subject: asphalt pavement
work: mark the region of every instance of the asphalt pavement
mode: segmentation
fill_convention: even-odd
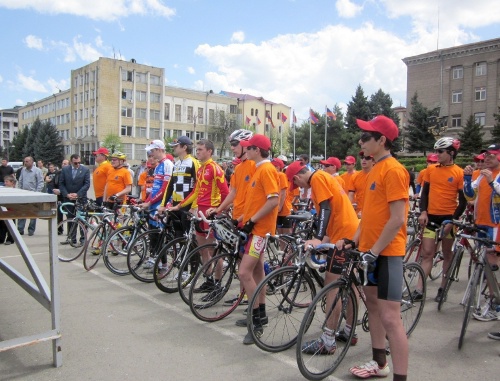
[[[244,346],[241,342],[247,330],[235,326],[235,321],[243,317],[241,307],[219,323],[204,323],[196,319],[177,294],[164,294],[152,284],[141,283],[130,276],[119,277],[109,272],[101,261],[91,273],[84,270],[81,258],[71,263],[59,263],[62,319],[62,368],[53,368],[51,343],[47,342],[0,353],[0,380],[117,380],[165,380],[302,380],[295,358],[295,348],[276,354],[264,352],[254,346]],[[471,319],[462,351],[457,346],[464,309],[459,304],[465,288],[467,271],[463,267],[460,281],[454,285],[442,311],[437,312],[437,304],[433,301],[438,285],[434,282],[428,282],[428,295],[423,317],[410,339],[410,355],[409,380],[495,380],[500,372],[500,342],[486,338],[489,331],[500,330],[500,322],[479,322]],[[0,271],[0,341],[33,334],[50,329],[50,315],[12,280]],[[335,380],[354,380],[347,370],[350,366],[371,359],[369,334],[358,329],[359,343],[351,348],[343,362],[330,379]],[[33,237],[23,236],[42,272],[48,280],[49,269],[47,223],[41,220]],[[0,256],[27,276],[29,275],[15,245],[0,245]]]

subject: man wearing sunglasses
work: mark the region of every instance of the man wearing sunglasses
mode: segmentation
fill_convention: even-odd
[[[339,182],[343,189],[344,187],[345,189],[345,183],[344,179],[340,176],[338,172],[341,168],[342,165],[340,161],[337,157],[328,157],[328,159],[324,160],[320,160],[320,164],[323,166],[323,170],[331,175],[338,182]]]
[[[421,265],[427,277],[430,273],[436,248],[436,236],[440,230],[430,223],[441,225],[444,220],[458,219],[465,210],[467,203],[463,191],[463,169],[453,163],[460,146],[460,141],[451,137],[444,137],[437,140],[434,146],[438,159],[438,165],[429,167],[424,175],[420,206],[421,214],[418,219],[420,224],[424,228],[424,232],[421,247],[422,260]],[[453,238],[451,231],[453,225],[449,224],[443,228],[442,252],[444,257],[442,281],[435,300],[438,303],[441,299],[443,290],[446,280],[446,272],[451,262]]]
[[[355,169],[356,162],[356,158],[352,156],[347,156],[344,160],[343,164],[344,164],[346,171],[346,172],[341,175],[341,177],[344,181],[345,185],[344,186],[344,189],[347,195],[351,186],[352,176],[357,172]]]
[[[403,284],[403,261],[407,237],[406,224],[409,194],[408,190],[409,178],[408,171],[392,156],[390,151],[394,140],[398,137],[399,131],[393,120],[382,114],[369,121],[356,120],[359,128],[364,131],[361,136],[359,142],[364,155],[373,156],[376,164],[369,173],[366,182],[363,212],[361,217],[360,224],[352,240],[363,253],[361,258],[369,263],[368,284],[364,289],[369,317],[370,333],[372,344],[372,361],[351,368],[350,372],[360,378],[379,377],[387,377],[390,372],[386,357],[385,344],[386,336],[389,341],[393,366],[393,380],[402,381],[407,380],[408,356],[408,340],[400,317],[401,299],[401,292]],[[337,247],[343,248],[344,240],[337,242]]]
[[[423,182],[425,172],[426,172],[428,167],[432,165],[436,165],[438,161],[438,155],[434,153],[429,153],[427,156],[426,164],[427,162],[427,167],[420,171],[417,177],[416,194],[417,196],[420,195],[421,189],[423,185],[424,180]]]
[[[359,219],[361,216],[364,199],[365,190],[366,186],[366,182],[368,175],[372,168],[375,162],[374,161],[373,156],[365,155],[362,150],[359,154],[361,161],[361,166],[362,170],[355,173],[352,177],[351,185],[349,191],[348,195],[351,202],[352,203],[356,202],[355,210]]]

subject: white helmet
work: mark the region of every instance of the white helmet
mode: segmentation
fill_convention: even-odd
[[[456,151],[460,148],[460,141],[457,139],[450,137],[443,137],[436,141],[434,145],[434,149],[452,149]]]
[[[243,129],[237,129],[239,130],[235,130],[229,137],[229,141],[248,141],[253,135],[253,133],[251,131]]]
[[[278,155],[280,156],[276,157],[284,162],[287,162],[287,157],[284,155]]]

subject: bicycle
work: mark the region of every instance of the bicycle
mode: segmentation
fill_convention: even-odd
[[[301,323],[297,339],[296,356],[299,369],[304,377],[310,380],[320,380],[333,373],[345,356],[352,342],[355,332],[358,309],[358,299],[355,292],[356,288],[364,304],[365,297],[361,286],[366,285],[367,275],[367,263],[362,261],[360,257],[362,253],[356,250],[344,250],[346,261],[345,261],[340,279],[324,287],[315,297],[309,306]],[[408,336],[413,332],[423,312],[426,291],[424,273],[420,265],[416,263],[403,264],[403,284],[401,306],[401,317]],[[310,344],[325,333],[336,337],[336,349],[325,355],[311,349]],[[417,297],[415,292],[419,279],[423,281],[422,297]],[[342,328],[344,324],[352,327],[348,335]],[[363,329],[369,330],[367,323],[367,313],[365,313]],[[331,305],[327,309],[325,302],[327,295],[331,301]],[[326,243],[324,247],[333,248],[336,246]],[[339,332],[344,332],[343,338],[339,338]],[[334,327],[328,329],[327,324]],[[355,271],[358,268],[361,272]]]

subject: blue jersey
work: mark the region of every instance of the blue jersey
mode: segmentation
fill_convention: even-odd
[[[153,217],[156,213],[155,209],[159,207],[162,201],[165,192],[172,175],[173,169],[173,163],[169,159],[165,158],[157,165],[154,172],[153,183],[150,195],[147,201],[151,203],[150,209],[154,210],[151,214]],[[149,222],[154,226],[158,226],[157,222],[152,220]]]

